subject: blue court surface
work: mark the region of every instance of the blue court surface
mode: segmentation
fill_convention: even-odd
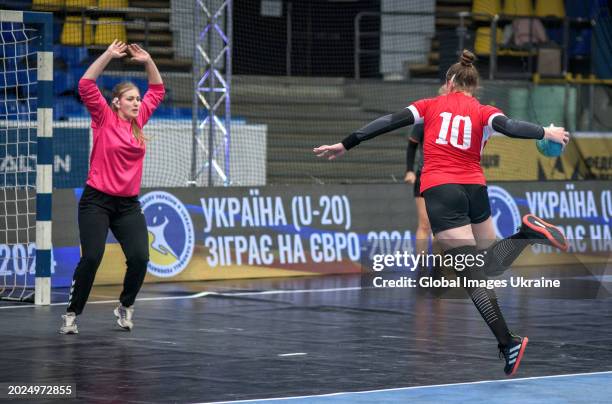
[[[413,387],[357,392],[349,392],[312,396],[291,397],[274,399],[233,401],[235,403],[371,403],[456,403],[474,402],[497,403],[608,403],[612,402],[612,372],[596,372],[598,373],[575,374],[477,382]]]
[[[612,285],[600,275],[582,278],[584,270],[565,270],[565,277],[572,277],[572,291],[582,291],[580,297],[558,292],[500,289],[498,295],[511,329],[529,336],[529,344],[515,379],[505,378],[495,339],[463,291],[440,291],[363,288],[360,275],[148,284],[135,303],[135,328],[128,333],[118,328],[113,312],[121,286],[95,286],[85,313],[79,317],[79,335],[58,335],[69,291],[54,288],[52,305],[44,307],[6,302],[0,303],[2,362],[14,365],[0,367],[0,380],[6,383],[74,384],[77,403],[217,403],[221,402],[360,403],[612,403]]]

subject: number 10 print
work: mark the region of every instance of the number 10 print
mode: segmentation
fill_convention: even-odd
[[[448,144],[448,136],[449,126],[451,126],[450,135],[450,141],[451,145],[463,150],[469,149],[471,142],[471,136],[472,124],[469,116],[464,116],[456,115],[452,120],[452,126],[451,123],[452,113],[448,112],[444,112],[439,115],[442,117],[442,122],[439,134],[436,140],[436,144]],[[459,145],[459,128],[462,121],[464,122],[463,135],[463,143]]]

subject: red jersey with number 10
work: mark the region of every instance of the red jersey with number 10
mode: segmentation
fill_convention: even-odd
[[[486,143],[493,132],[492,121],[496,115],[503,115],[499,109],[488,105],[481,105],[476,98],[456,92],[447,95],[443,95],[433,98],[419,100],[408,107],[414,115],[415,123],[424,123],[424,139],[423,144],[424,164],[421,176],[421,192],[438,185],[447,184],[477,184],[486,185],[484,174],[480,164],[481,154]]]

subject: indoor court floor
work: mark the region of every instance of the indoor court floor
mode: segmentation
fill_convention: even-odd
[[[83,315],[79,317],[79,335],[58,335],[62,316],[69,291],[53,289],[53,305],[44,307],[0,302],[2,353],[1,381],[20,383],[74,383],[78,402],[97,403],[244,402],[339,403],[427,403],[480,401],[490,403],[597,403],[612,402],[612,277],[604,267],[595,278],[578,273],[564,275],[573,288],[590,291],[586,297],[547,296],[520,289],[497,289],[500,304],[511,329],[531,339],[516,378],[505,378],[495,339],[468,298],[438,298],[423,290],[362,288],[360,275],[159,284],[145,284],[135,307],[133,332],[119,330],[112,315],[119,287],[95,287]]]

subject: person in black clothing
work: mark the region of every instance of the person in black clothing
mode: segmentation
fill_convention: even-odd
[[[417,218],[418,222],[416,234],[415,248],[417,253],[428,252],[428,242],[431,235],[431,228],[426,209],[424,198],[420,191],[420,178],[423,165],[423,150],[422,146],[424,133],[424,124],[418,124],[413,127],[408,140],[408,145],[406,153],[406,171],[404,179],[405,183],[414,185],[413,191],[417,212]]]

